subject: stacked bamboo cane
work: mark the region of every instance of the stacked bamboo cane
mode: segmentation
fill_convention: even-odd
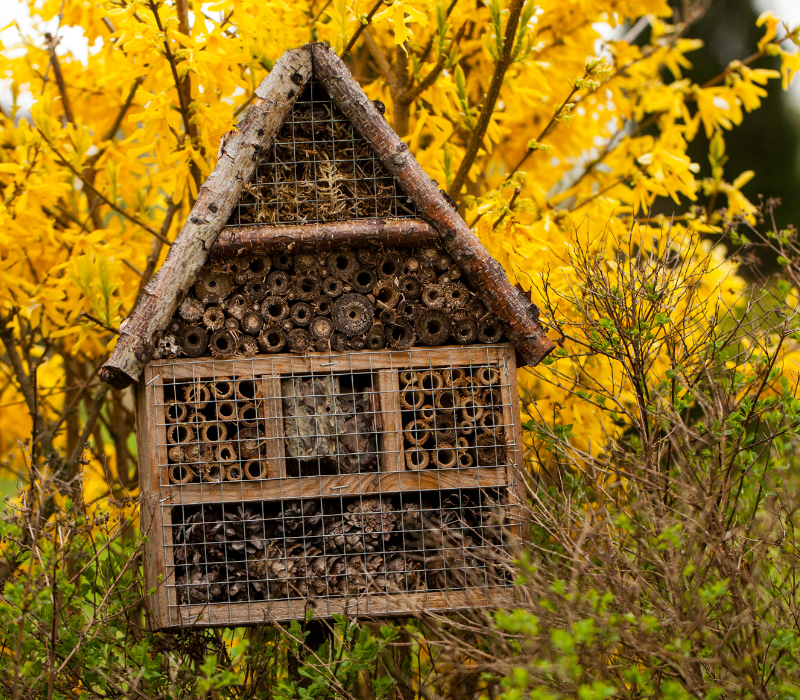
[[[266,439],[264,431],[264,395],[262,382],[255,379],[222,377],[211,381],[185,382],[166,386],[163,413],[165,419],[169,482],[175,484],[187,484],[198,481],[207,483],[270,478],[270,464],[264,457]]]
[[[241,256],[218,259],[208,263],[159,340],[155,359],[210,356],[222,359],[283,352],[301,353],[390,349],[405,350],[415,345],[432,346],[451,344],[497,343],[503,340],[503,329],[461,275],[461,270],[445,252],[435,248],[402,248],[398,249],[361,248],[335,251],[323,256],[310,253]]]
[[[404,370],[399,373],[405,460],[405,467],[410,470],[467,468],[475,466],[500,466],[505,464],[505,426],[499,368],[488,366],[458,367],[440,370],[433,369],[422,371]]]

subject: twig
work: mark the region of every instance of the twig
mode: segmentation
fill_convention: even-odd
[[[472,132],[464,157],[449,189],[448,194],[457,201],[482,142],[495,108],[507,70],[511,63],[517,28],[524,0],[512,0],[509,6],[509,16],[505,36],[502,56],[497,60],[491,83],[485,99],[475,128]]]
[[[557,121],[568,104],[570,104],[573,97],[578,90],[574,85],[572,90],[556,111],[546,126],[535,140],[539,144],[546,137]],[[519,169],[527,159],[536,149],[529,147],[519,161],[509,173],[506,178],[507,179],[513,176]],[[587,76],[584,73],[584,78]]]
[[[125,218],[142,228],[153,236],[161,238],[165,244],[171,245],[171,242],[145,224],[129,214],[110,201],[91,184],[84,176],[84,175],[71,165],[67,159],[62,155],[55,145],[46,138],[43,133],[39,130],[40,133],[58,159],[78,177],[91,192],[100,199],[108,206]]]
[[[83,317],[91,321],[104,329],[109,332],[119,335],[119,331],[105,324],[99,319],[92,315],[85,312],[81,312],[78,317]]]
[[[507,206],[507,210],[503,212],[500,216],[494,223],[492,228],[495,229],[500,225],[505,218],[508,212],[513,210],[513,207],[520,193],[521,189],[518,185],[514,191],[510,200]],[[473,222],[473,227],[476,222]]]
[[[106,394],[111,387],[105,383],[101,383],[92,397],[90,405],[87,408],[87,415],[85,423],[79,439],[64,465],[64,469],[70,469],[70,473],[62,476],[71,476],[75,469],[82,454],[86,444],[93,431],[100,414]],[[63,475],[56,475],[60,477]]]
[[[324,12],[328,7],[331,4],[332,0],[327,0],[323,6],[317,14],[312,20],[312,24],[316,24],[317,23]]]
[[[349,54],[358,38],[371,22],[373,17],[385,0],[378,0],[368,14],[365,20],[360,24],[347,44],[344,48],[341,57],[344,58]]]
[[[57,42],[49,33],[45,33],[46,44],[50,56],[50,60],[62,100],[62,105],[65,117],[69,123],[74,125],[74,118],[64,79],[61,70],[59,61],[55,51]]]

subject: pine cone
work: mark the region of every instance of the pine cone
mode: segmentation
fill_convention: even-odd
[[[276,530],[277,534],[287,537],[317,536],[321,535],[321,528],[319,528],[322,518],[319,508],[320,505],[318,501],[309,500],[304,503],[300,501],[291,501],[284,504],[283,509],[276,524]]]
[[[222,595],[223,587],[218,581],[219,572],[217,568],[195,567],[190,568],[186,573],[176,578],[178,601],[184,604],[205,603]]]
[[[391,503],[378,497],[362,499],[348,505],[347,511],[341,519],[337,519],[328,524],[325,533],[333,550],[352,553],[371,552],[381,548],[383,543],[388,541],[397,524],[397,514],[393,512]]]
[[[388,556],[384,570],[373,578],[376,587],[388,592],[407,591],[417,590],[423,581],[419,571],[422,567],[421,562],[410,558],[401,553]]]
[[[331,582],[331,592],[343,596],[359,595],[367,589],[368,583],[368,578],[366,570],[366,562],[363,556],[351,556],[347,557],[337,557],[330,563],[329,574]]]
[[[235,552],[243,551],[249,556],[265,549],[265,540],[264,521],[260,514],[256,513],[250,508],[243,508],[240,504],[233,513],[228,511],[224,513],[224,522],[216,526],[215,539],[219,541],[217,536],[222,532],[230,549]]]

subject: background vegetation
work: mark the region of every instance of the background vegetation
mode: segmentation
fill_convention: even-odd
[[[32,34],[0,57],[15,100],[0,118],[0,343],[0,450],[22,487],[2,520],[0,688],[8,697],[504,697],[798,697],[797,496],[797,291],[800,269],[794,235],[772,203],[755,194],[792,194],[789,177],[755,180],[749,123],[760,135],[759,107],[800,69],[800,31],[762,14],[736,60],[709,71],[697,36],[713,34],[719,4],[654,0],[431,1],[223,2],[209,6],[176,2],[51,0],[30,7],[46,21],[58,16],[58,32]],[[490,251],[540,306],[559,349],[542,367],[520,371],[530,473],[531,538],[515,552],[520,603],[513,610],[361,626],[342,618],[326,636],[313,626],[175,634],[149,633],[141,604],[133,393],[110,391],[95,379],[122,322],[164,257],[216,157],[218,140],[246,111],[254,89],[285,48],[324,39],[344,54],[369,96],[387,104],[387,116],[424,166],[455,199]],[[67,27],[79,28],[92,47],[85,65],[58,44]],[[742,273],[761,256],[780,270],[764,287],[748,286]]]

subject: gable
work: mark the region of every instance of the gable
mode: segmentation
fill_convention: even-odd
[[[240,231],[265,239],[294,241],[305,237],[308,228],[338,228],[335,237],[342,242],[358,227],[373,226],[372,239],[388,224],[408,223],[409,232],[435,229],[439,243],[474,288],[479,290],[493,321],[499,323],[523,362],[534,366],[554,348],[538,319],[538,310],[526,295],[511,285],[501,265],[493,259],[432,179],[428,176],[351,75],[347,67],[330,47],[316,42],[285,53],[255,92],[256,99],[237,129],[229,133],[221,145],[218,163],[203,185],[190,214],[157,275],[145,286],[133,312],[120,326],[120,337],[111,356],[98,373],[103,380],[119,390],[138,380],[158,349],[158,340],[167,329],[182,299],[196,282],[219,236],[228,228],[232,238]],[[280,146],[275,140],[311,78],[325,88],[325,100],[310,89],[304,102],[310,130],[305,141],[297,141],[298,118],[290,118],[291,137]],[[345,147],[337,154],[336,128],[346,128]],[[330,118],[326,119],[325,106],[320,104],[321,126],[317,131],[316,102],[327,102]],[[368,186],[360,189],[360,164],[370,164],[363,178]],[[286,163],[280,149],[290,144],[292,161]],[[361,136],[372,152],[369,158],[360,146]],[[281,210],[287,218],[294,217],[293,225],[282,225]],[[278,211],[270,215],[269,197]],[[330,153],[320,147],[330,141]],[[259,161],[271,158],[262,169]],[[307,161],[297,161],[298,151]],[[272,164],[272,175],[265,174]]]
[[[413,200],[404,194],[397,181],[385,168],[366,139],[357,132],[350,121],[339,110],[322,84],[312,77],[307,83],[269,147],[259,160],[253,177],[243,188],[242,194],[226,226],[307,224],[364,219],[416,217],[417,213]]]

